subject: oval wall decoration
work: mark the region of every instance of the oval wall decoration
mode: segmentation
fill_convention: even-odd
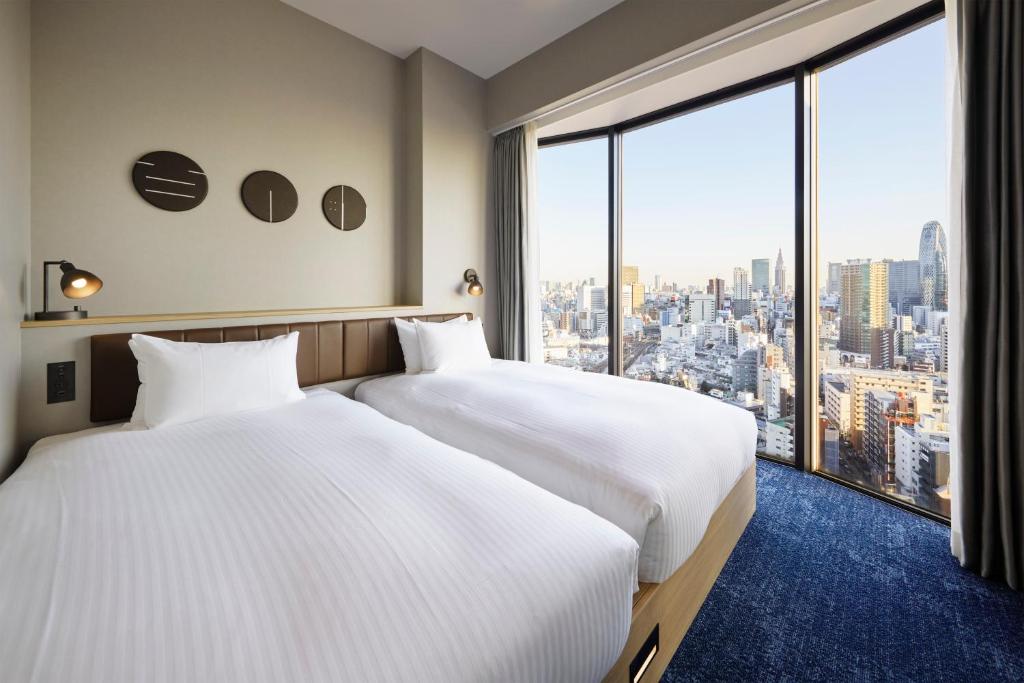
[[[324,195],[322,203],[323,212],[329,223],[339,230],[348,231],[357,229],[364,223],[366,216],[366,203],[360,192],[349,186],[339,185],[330,188]]]
[[[241,189],[242,201],[251,214],[263,221],[273,223],[285,221],[293,215],[297,207],[298,199],[296,189],[284,175],[271,171],[263,170],[252,173],[243,181]]]
[[[184,211],[192,209],[201,204],[206,197],[208,189],[208,181],[202,168],[191,159],[179,153],[168,151],[155,151],[147,154],[136,161],[133,167],[132,176],[133,185],[142,198],[155,207],[170,211]]]

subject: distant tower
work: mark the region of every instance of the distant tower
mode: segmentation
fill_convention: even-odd
[[[785,268],[781,249],[780,247],[778,254],[775,267],[775,280],[774,282],[776,291],[781,295],[785,293],[786,287],[786,283]]]
[[[751,281],[753,290],[761,293],[762,297],[767,297],[770,293],[769,277],[770,265],[770,259],[765,258],[763,259],[753,259],[751,263],[751,272],[752,276]]]
[[[922,305],[929,306],[934,310],[944,311],[948,309],[948,269],[946,236],[940,223],[936,221],[930,221],[925,223],[922,229],[919,246],[919,262],[921,286],[921,299]]]

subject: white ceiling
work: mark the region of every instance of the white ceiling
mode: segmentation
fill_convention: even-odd
[[[287,4],[402,58],[406,57],[420,47],[424,47],[484,78],[488,78],[614,6],[623,0],[282,0]]]

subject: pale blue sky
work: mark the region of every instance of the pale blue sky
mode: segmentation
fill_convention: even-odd
[[[731,283],[735,265],[749,269],[751,257],[773,259],[781,246],[792,282],[793,253],[793,85],[785,85],[624,135],[624,263],[640,265],[642,280],[652,283],[655,272],[682,285],[703,285],[714,275]],[[833,67],[820,75],[821,262],[851,258],[916,258],[920,226],[931,219],[947,224],[944,74],[945,24],[942,20]],[[601,140],[541,149],[538,163],[542,279],[606,279],[606,140]]]

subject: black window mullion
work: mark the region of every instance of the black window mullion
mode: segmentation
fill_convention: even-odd
[[[608,351],[608,373],[614,375],[622,375],[622,331],[621,327],[622,295],[621,277],[622,269],[622,148],[621,134],[613,128],[608,128],[608,274],[607,305]]]

